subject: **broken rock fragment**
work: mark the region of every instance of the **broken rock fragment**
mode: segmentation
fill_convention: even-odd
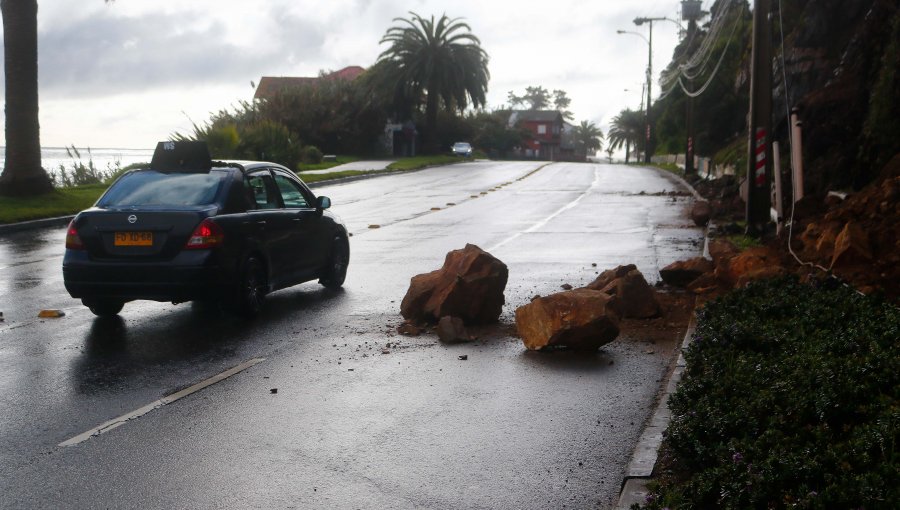
[[[629,264],[627,265],[621,265],[613,269],[607,270],[603,272],[592,282],[585,287],[592,290],[601,290],[607,287],[614,279],[623,277],[630,272],[637,269],[634,264]]]
[[[635,269],[622,276],[611,281],[601,292],[617,297],[613,305],[618,309],[620,315],[625,318],[650,318],[660,315],[661,308],[654,290],[647,282],[640,271]]]
[[[415,276],[411,279],[410,286],[401,303],[401,315],[409,321],[433,323],[445,316],[459,317],[467,324],[483,324],[497,321],[505,303],[504,292],[508,278],[508,269],[504,263],[475,245],[467,244],[465,248],[448,252],[442,267],[435,271]]]
[[[594,350],[614,340],[619,335],[619,318],[612,304],[614,298],[604,292],[583,288],[539,298],[518,308],[515,313],[517,331],[528,350],[540,350],[555,346],[565,346],[578,349]]]
[[[404,323],[397,327],[397,333],[407,336],[419,336],[423,329],[408,321],[404,322]]]
[[[686,287],[703,274],[712,272],[714,268],[712,261],[702,257],[696,257],[688,260],[674,262],[660,270],[660,275],[664,282],[670,285],[678,287]]]
[[[463,320],[457,317],[445,316],[440,319],[437,326],[436,331],[440,341],[446,343],[461,343],[471,341],[464,324]]]
[[[628,264],[604,271],[591,283],[584,288],[592,290],[597,290],[617,297],[615,304],[621,317],[632,318],[646,318],[658,316],[661,309],[654,290],[649,285],[641,273],[634,264]]]

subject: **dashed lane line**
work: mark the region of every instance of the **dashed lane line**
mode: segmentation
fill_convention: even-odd
[[[60,443],[58,447],[67,447],[79,444],[93,437],[115,429],[129,421],[140,417],[154,410],[177,401],[183,398],[224,380],[264,361],[266,358],[254,358],[194,385],[148,404],[135,410],[113,419]]]

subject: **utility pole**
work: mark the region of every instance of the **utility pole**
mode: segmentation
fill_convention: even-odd
[[[653,133],[652,124],[652,95],[651,91],[652,83],[652,44],[653,22],[665,20],[669,18],[661,17],[654,18],[648,17],[639,17],[634,20],[634,25],[639,26],[645,23],[649,23],[648,54],[648,61],[646,81],[647,89],[646,123],[645,142],[645,163],[650,163],[654,148],[652,142]]]
[[[750,94],[749,128],[748,141],[747,194],[746,214],[747,226],[746,230],[749,235],[761,235],[769,220],[770,200],[770,190],[772,175],[771,123],[772,111],[772,60],[770,15],[771,9],[771,0],[754,0]]]
[[[695,147],[695,137],[693,117],[694,115],[694,97],[688,94],[686,98],[686,115],[685,128],[686,136],[685,159],[685,175],[691,175],[695,173],[694,161]],[[682,12],[682,20],[687,22],[686,43],[688,46],[692,44],[695,33],[697,29],[697,21],[706,14],[702,9],[702,1],[694,0],[684,0],[681,2]],[[693,90],[692,80],[688,79],[688,90]],[[684,51],[690,51],[689,46]]]
[[[653,140],[654,133],[652,127],[652,94],[651,90],[652,86],[652,43],[653,21],[671,21],[679,25],[681,25],[676,21],[666,17],[638,17],[633,21],[636,26],[640,26],[644,23],[649,23],[649,38],[644,38],[648,45],[648,62],[646,80],[646,92],[647,96],[646,115],[645,152],[645,163],[650,163],[652,155],[654,151]],[[617,30],[618,34],[629,33],[644,37],[638,33],[619,30]]]
[[[649,19],[648,63],[647,70],[647,97],[646,120],[645,163],[651,163],[651,157],[653,153],[652,136],[652,96],[651,92],[652,76],[652,46],[653,20]],[[638,20],[634,23],[639,25]]]

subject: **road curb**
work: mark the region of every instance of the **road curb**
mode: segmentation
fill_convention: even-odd
[[[664,433],[670,423],[672,415],[668,407],[668,400],[676,390],[686,367],[683,353],[692,340],[696,326],[695,309],[691,314],[686,332],[678,351],[678,355],[668,380],[651,418],[645,427],[636,445],[622,482],[619,498],[614,508],[618,510],[627,510],[634,504],[645,505],[649,493],[648,484],[651,479],[658,456]],[[706,200],[686,181],[680,176],[664,170],[656,169],[671,176],[689,190],[696,200]],[[709,225],[704,231],[704,241],[703,256],[709,258]]]
[[[7,224],[0,224],[0,234],[5,234],[59,225],[63,226],[73,219],[75,215],[67,215],[69,216],[64,216],[27,221]]]
[[[615,509],[628,509],[634,504],[646,504],[646,497],[649,492],[647,484],[651,479],[665,431],[671,420],[672,416],[668,406],[668,400],[676,390],[686,367],[686,363],[683,353],[692,340],[696,325],[696,319],[692,313],[688,327],[679,349],[675,364],[662,395],[650,420],[639,439],[626,472]]]

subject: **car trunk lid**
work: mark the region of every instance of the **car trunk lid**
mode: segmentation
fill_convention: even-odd
[[[197,226],[202,220],[215,214],[216,207],[185,210],[135,211],[130,210],[98,209],[86,211],[77,218],[74,225],[86,249],[91,257],[97,259],[127,259],[168,260],[173,258],[184,248],[185,244]]]

